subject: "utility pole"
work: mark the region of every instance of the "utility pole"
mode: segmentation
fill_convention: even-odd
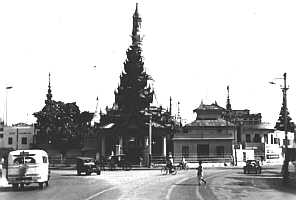
[[[287,93],[288,87],[287,89],[286,82],[287,75],[285,72],[283,75],[284,83],[284,87],[282,89],[283,93],[283,97],[284,103],[283,101],[284,113],[284,126],[285,138],[285,142],[284,146],[285,156],[282,170],[283,178],[284,182],[288,182],[289,180],[289,173],[288,169],[289,163],[287,152],[288,152],[288,145],[287,128]]]
[[[150,114],[149,117],[149,154],[148,161],[148,165],[149,169],[151,167],[152,155],[152,114]]]
[[[14,88],[12,86],[8,86],[7,88],[6,86],[6,104],[5,102],[6,106],[6,109],[5,107],[6,113],[6,120],[5,125],[7,126],[8,119],[7,116],[7,105],[8,103],[7,102],[8,90]]]

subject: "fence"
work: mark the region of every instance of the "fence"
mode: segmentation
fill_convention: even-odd
[[[216,154],[202,155],[195,154],[191,154],[184,158],[189,163],[197,163],[200,161],[202,161],[204,163],[233,163],[233,158],[232,154],[226,154],[220,155]],[[162,165],[166,163],[166,157],[164,156],[156,156],[152,155],[152,163],[157,166],[158,165]],[[172,157],[174,158],[174,163],[178,163],[181,162],[183,156],[181,155],[183,154],[176,154]]]

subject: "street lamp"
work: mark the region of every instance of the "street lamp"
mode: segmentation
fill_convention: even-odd
[[[11,86],[7,86],[6,89],[6,107],[5,105],[6,109],[6,120],[5,124],[7,127],[7,120],[8,122],[7,113],[7,102],[8,90],[14,88]]]
[[[284,119],[284,124],[285,140],[284,149],[285,155],[284,162],[282,167],[282,171],[283,179],[286,183],[289,179],[289,172],[288,170],[289,162],[287,154],[288,150],[288,144],[287,127],[287,90],[289,89],[286,85],[287,73],[284,73],[283,76],[283,78],[275,78],[278,79],[283,79],[284,81],[284,86],[281,88],[283,93],[283,101]],[[275,82],[268,82],[271,84],[275,84]]]

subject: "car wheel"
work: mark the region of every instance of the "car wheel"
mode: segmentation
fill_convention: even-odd
[[[17,190],[19,185],[20,184],[12,184],[12,186],[13,190]]]
[[[97,175],[100,175],[101,173],[101,171],[99,171],[98,170]]]

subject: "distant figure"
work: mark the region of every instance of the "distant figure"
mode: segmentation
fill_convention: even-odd
[[[169,173],[172,173],[173,165],[173,159],[172,155],[168,155],[170,156],[167,158],[167,168],[169,169]]]
[[[263,165],[264,157],[265,156],[261,156],[261,165]]]
[[[186,169],[187,165],[187,161],[186,161],[184,156],[182,156],[182,161],[181,159],[180,165],[181,169]]]
[[[197,169],[197,175],[198,181],[198,185],[201,185],[201,181],[205,183],[203,184],[206,184],[206,182],[203,177],[203,174],[202,161],[199,161],[199,165]]]
[[[139,161],[140,167],[142,167],[143,159],[141,155],[139,157]]]

